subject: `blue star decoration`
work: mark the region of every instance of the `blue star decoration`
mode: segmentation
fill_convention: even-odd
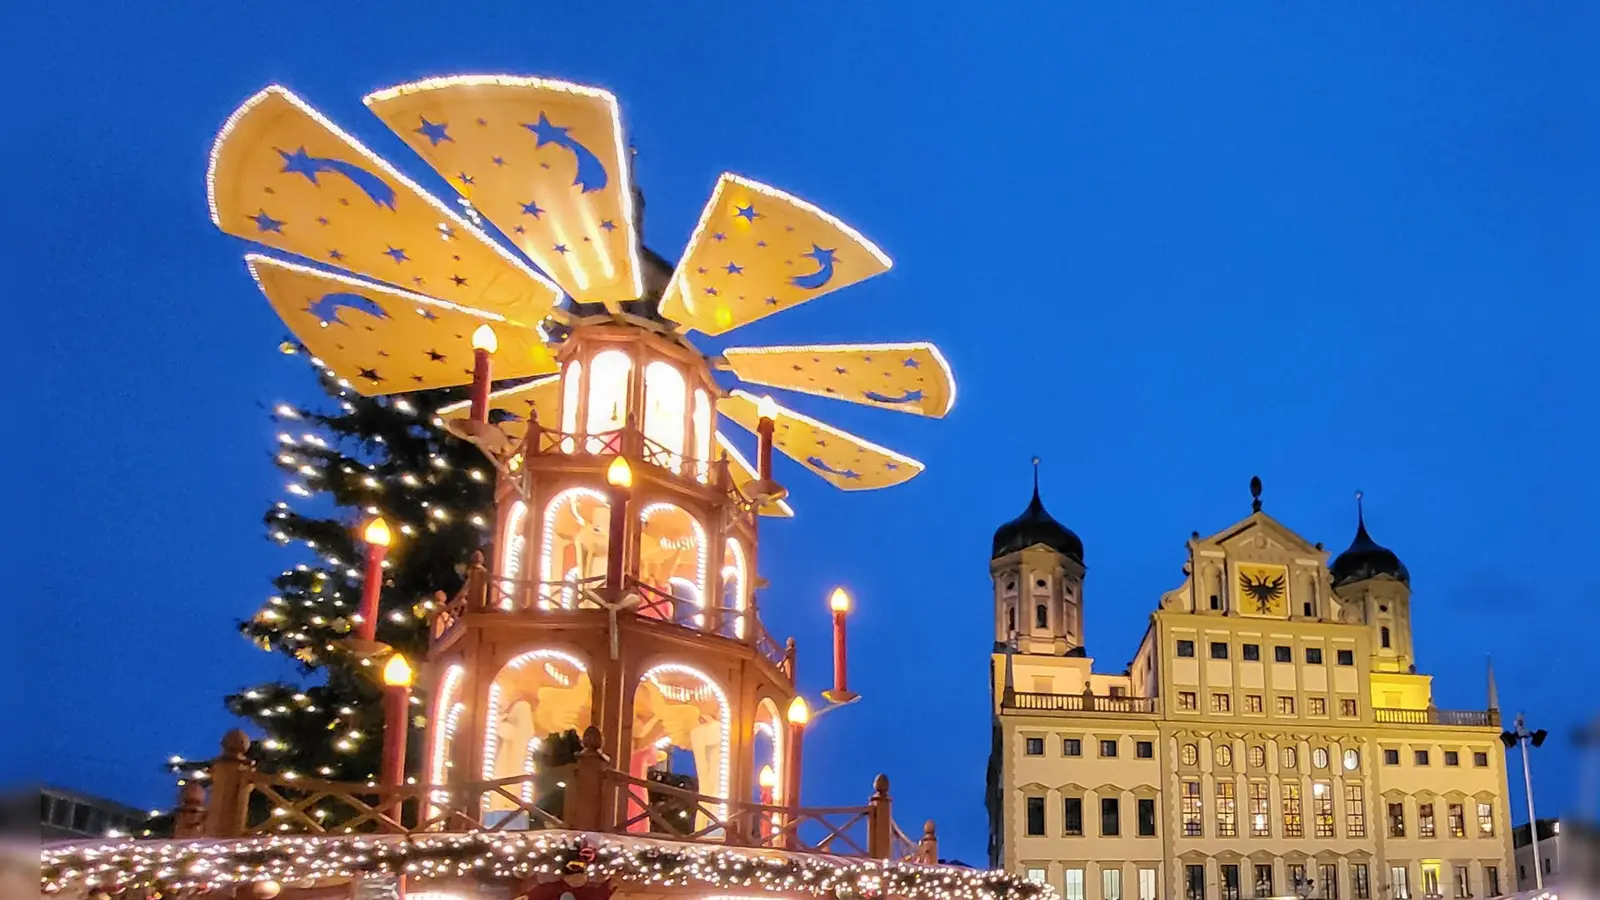
[[[303,145],[293,153],[289,153],[278,148],[274,148],[286,162],[281,172],[304,175],[312,184],[317,184],[318,163],[310,157]]]
[[[727,274],[742,274],[744,268],[731,261],[725,266]]]
[[[503,157],[498,156],[494,156],[491,161],[495,166],[499,167],[503,167],[505,164]]]
[[[467,285],[467,278],[457,275],[452,275],[451,278],[452,282],[457,286],[463,287]]]
[[[772,306],[776,306],[779,304],[779,300],[776,297],[770,296],[764,299],[766,305]],[[796,367],[797,370],[800,367]]]
[[[720,242],[726,239],[725,233],[719,232],[715,232],[712,236],[713,240]]]
[[[281,234],[285,222],[273,218],[262,209],[255,215],[246,217],[254,221],[260,233],[271,232]]]
[[[748,220],[746,222],[751,222],[760,215],[754,210],[753,203],[745,206],[736,206],[735,216]]]
[[[537,205],[536,201],[532,200],[522,204],[522,213],[525,215],[530,215],[539,220],[541,215],[545,210]]]
[[[570,251],[564,244],[555,244],[553,248],[554,252],[564,254]]]
[[[436,146],[443,141],[454,142],[447,132],[448,123],[431,123],[424,117],[420,117],[421,126],[413,131],[422,135],[430,141],[430,146]]]
[[[913,357],[909,357],[904,360],[903,365],[905,367],[916,368],[920,368],[920,363]]]
[[[405,250],[401,248],[397,248],[386,245],[387,249],[383,252],[392,258],[397,264],[409,260]]]
[[[605,231],[610,232],[615,230],[616,226],[612,220],[603,220],[600,227]]]
[[[463,186],[469,186],[475,184],[475,179],[464,172],[459,172],[457,178],[457,180],[461,182]]]
[[[344,259],[344,254],[340,251],[336,249],[331,249],[328,253],[328,258],[333,261],[339,261]]]
[[[703,292],[708,295],[713,296],[717,295],[718,293],[717,289],[713,287],[706,287]]]

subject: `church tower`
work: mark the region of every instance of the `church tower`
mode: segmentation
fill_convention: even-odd
[[[1415,661],[1411,631],[1409,572],[1395,553],[1375,542],[1365,528],[1362,495],[1357,492],[1358,528],[1351,545],[1332,562],[1330,567],[1333,589],[1346,606],[1359,610],[1371,632],[1374,671],[1406,673],[1414,671]]]
[[[1062,656],[1084,654],[1082,591],[1085,569],[1082,539],[1047,513],[1040,499],[1038,483],[1038,459],[1034,459],[1034,490],[1029,504],[1021,515],[999,527],[994,534],[991,570],[995,594],[995,642],[1000,646],[1015,637],[1018,652]]]

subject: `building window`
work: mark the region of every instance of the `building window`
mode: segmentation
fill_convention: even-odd
[[[1217,780],[1216,788],[1217,837],[1232,837],[1237,836],[1237,819],[1235,789],[1235,783],[1230,780]]]
[[[1389,626],[1382,626],[1380,629],[1380,639],[1381,647],[1387,649],[1391,648],[1391,634]]]
[[[1139,886],[1139,895],[1138,900],[1157,900],[1157,883],[1158,873],[1156,869],[1150,868],[1142,868],[1138,870]]]
[[[1308,711],[1311,716],[1327,716],[1327,702],[1325,697],[1313,697],[1308,699]]]
[[[1389,802],[1387,806],[1388,832],[1389,836],[1403,838],[1406,834],[1403,802]]]
[[[1047,877],[1047,873],[1045,869],[1041,868],[1028,868],[1026,871],[1027,880],[1034,883],[1042,884],[1046,883]]]
[[[1315,782],[1313,787],[1314,826],[1316,838],[1331,838],[1335,836],[1334,817],[1334,800],[1331,784],[1324,782]]]
[[[1109,695],[1114,698],[1125,698],[1127,695],[1127,687],[1120,685],[1113,685],[1109,687]]]
[[[1084,869],[1070,868],[1064,871],[1064,900],[1084,900]]]
[[[1137,802],[1137,820],[1138,836],[1145,837],[1152,837],[1156,835],[1156,806],[1154,798],[1139,798]]]
[[[1215,753],[1216,763],[1218,767],[1227,768],[1232,766],[1232,748],[1225,744],[1217,747]]]
[[[1319,878],[1321,882],[1321,891],[1323,900],[1338,900],[1338,880],[1336,863],[1325,863],[1319,865]]]
[[[1480,837],[1492,837],[1495,832],[1493,809],[1493,804],[1485,802],[1478,802],[1477,807]]]
[[[1451,837],[1462,838],[1466,836],[1464,805],[1460,803],[1452,803],[1447,805],[1447,823]]]
[[[1099,742],[1099,755],[1103,758],[1115,758],[1118,754],[1118,741],[1115,739],[1104,739]]]
[[[1349,649],[1340,649],[1336,651],[1336,657],[1337,665],[1342,666],[1354,666],[1355,662],[1354,657],[1354,651]]]
[[[1454,869],[1454,896],[1458,898],[1466,898],[1471,896],[1469,871],[1467,866],[1457,865]]]
[[[1455,767],[1459,766],[1459,752],[1452,750],[1445,750],[1443,753],[1443,765],[1447,767]]]
[[[1122,873],[1119,868],[1103,868],[1101,872],[1102,876],[1102,900],[1121,900],[1121,879]]]
[[[1254,897],[1259,898],[1268,898],[1273,896],[1274,870],[1272,864],[1255,864],[1254,869]]]
[[[1473,765],[1476,767],[1487,767],[1489,763],[1488,760],[1488,755],[1486,752],[1478,751],[1473,753]]]
[[[1197,700],[1196,693],[1192,691],[1180,691],[1178,694],[1178,705],[1180,710],[1185,710],[1192,711],[1197,709]]]
[[[1044,739],[1041,737],[1029,737],[1025,739],[1025,754],[1029,756],[1042,756],[1044,753]]]
[[[1395,766],[1399,765],[1399,753],[1398,749],[1384,749],[1383,754],[1384,764],[1388,766]]]
[[[1229,659],[1229,646],[1227,642],[1214,642],[1210,642],[1210,658],[1215,659]]]
[[[1179,639],[1176,645],[1176,655],[1180,658],[1193,658],[1195,655],[1195,644],[1193,640],[1189,640]]]
[[[1262,695],[1253,694],[1245,696],[1245,711],[1249,713],[1262,713],[1264,709],[1263,699]]]
[[[1304,864],[1298,863],[1286,864],[1286,880],[1289,891],[1297,893],[1311,893],[1307,878]]]
[[[1484,876],[1487,886],[1487,897],[1496,897],[1500,895],[1501,891],[1499,871],[1497,866],[1484,866]]]
[[[1198,765],[1199,752],[1198,745],[1191,743],[1185,743],[1180,750],[1180,760],[1183,765],[1188,766],[1193,766]]]
[[[1367,863],[1349,863],[1351,879],[1352,900],[1370,900],[1371,895],[1369,870]]]
[[[1274,647],[1275,661],[1279,663],[1292,663],[1293,659],[1292,648],[1285,645],[1279,645]]]
[[[1083,814],[1082,797],[1066,797],[1064,801],[1064,834],[1068,836],[1081,836],[1083,832]]]
[[[1141,759],[1153,759],[1153,742],[1149,741],[1136,741],[1135,747],[1136,751],[1136,758]]]
[[[1414,750],[1414,764],[1417,766],[1428,766],[1430,763],[1430,753],[1428,749]]]
[[[1252,837],[1270,837],[1270,802],[1269,785],[1264,782],[1250,782],[1249,787],[1249,809]]]
[[[1354,771],[1360,768],[1360,754],[1358,750],[1354,749],[1346,749],[1343,754],[1343,764],[1346,771]]]
[[[1305,655],[1306,663],[1310,665],[1319,665],[1323,664],[1323,652],[1321,648],[1313,647],[1308,647],[1305,651]]]
[[[1339,702],[1340,715],[1344,717],[1355,717],[1359,715],[1358,699],[1352,698],[1341,698]]]
[[[1276,706],[1278,714],[1291,716],[1295,714],[1295,698],[1291,696],[1280,696],[1276,698]]]
[[[1361,784],[1345,783],[1345,789],[1347,837],[1354,838],[1364,838],[1366,834],[1366,828],[1364,798],[1364,790]]]
[[[1068,757],[1077,757],[1081,756],[1081,739],[1075,738],[1064,738],[1062,744],[1062,755]]]
[[[1283,823],[1283,836],[1296,838],[1303,837],[1302,803],[1300,784],[1286,781],[1282,785]]]
[[[1319,747],[1312,750],[1312,760],[1314,768],[1323,769],[1328,767],[1330,760],[1329,754],[1326,748]]]
[[[1041,630],[1045,630],[1049,628],[1048,617],[1048,607],[1044,604],[1036,604],[1035,628]]]
[[[1284,770],[1293,770],[1297,769],[1298,761],[1297,750],[1293,747],[1286,747],[1281,750],[1280,768]]]
[[[1181,782],[1181,811],[1183,834],[1187,837],[1203,837],[1203,807],[1200,782],[1195,780]]]
[[[1221,879],[1221,900],[1240,900],[1240,873],[1238,864],[1221,864],[1219,868]]]
[[[1045,799],[1041,797],[1028,797],[1026,801],[1026,834],[1030,836],[1043,836],[1045,832]]]
[[[1440,886],[1440,863],[1423,863],[1421,867],[1423,896],[1437,896],[1441,895]]]
[[[1185,866],[1185,900],[1205,900],[1205,865],[1190,864]]]
[[[1250,747],[1248,760],[1251,767],[1265,767],[1266,763],[1266,752],[1263,746],[1258,745]]]
[[[1246,643],[1241,646],[1242,659],[1246,661],[1260,661],[1260,645],[1252,643]]]
[[[1211,696],[1211,711],[1215,713],[1227,713],[1231,712],[1231,695],[1224,693],[1213,693]]]
[[[1100,802],[1100,820],[1102,836],[1120,836],[1120,803],[1118,798],[1111,798],[1102,798]]]

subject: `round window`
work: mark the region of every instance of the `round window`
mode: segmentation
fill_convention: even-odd
[[[1198,758],[1199,754],[1197,745],[1191,743],[1183,746],[1181,752],[1181,763],[1187,766],[1193,766],[1198,764]]]
[[[1287,747],[1282,749],[1281,758],[1281,768],[1286,769],[1296,769],[1298,762],[1297,753],[1294,747]]]
[[[1251,766],[1258,767],[1265,767],[1266,763],[1266,755],[1264,747],[1260,746],[1252,746],[1249,751],[1249,762]]]
[[[1343,764],[1345,769],[1353,771],[1359,768],[1360,764],[1360,755],[1358,751],[1354,749],[1346,749],[1343,755]]]
[[[1043,579],[1037,579],[1036,582],[1036,587],[1043,588],[1047,586],[1047,582]]]
[[[1219,767],[1231,767],[1232,763],[1232,750],[1230,746],[1224,745],[1216,748],[1216,762]]]
[[[1327,750],[1319,747],[1313,750],[1313,757],[1312,755],[1313,765],[1317,768],[1327,768],[1329,764],[1329,754]]]

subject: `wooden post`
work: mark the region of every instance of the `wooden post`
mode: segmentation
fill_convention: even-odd
[[[923,835],[918,845],[917,856],[917,861],[923,864],[933,865],[938,863],[938,845],[934,822],[931,818],[925,822]]]
[[[609,802],[604,776],[610,767],[610,759],[601,751],[602,737],[598,727],[588,726],[582,736],[583,749],[578,755],[572,780],[565,792],[563,807],[563,823],[569,830],[607,832],[613,825],[614,803]]]
[[[196,781],[191,781],[180,787],[178,805],[174,812],[173,837],[180,839],[205,836],[206,810],[207,799],[205,787]]]
[[[241,836],[246,830],[250,785],[248,777],[254,767],[247,756],[251,743],[247,733],[235,728],[225,734],[221,743],[221,754],[211,765],[211,787],[204,829],[208,837],[218,838]]]
[[[868,852],[870,857],[883,860],[891,859],[892,854],[893,828],[888,776],[880,773],[874,781],[874,792],[869,802],[868,821]]]

